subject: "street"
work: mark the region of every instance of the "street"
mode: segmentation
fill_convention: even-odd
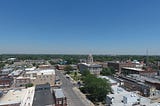
[[[82,98],[81,98],[77,95],[76,94],[73,90],[73,84],[69,81],[70,80],[66,78],[61,72],[56,70],[56,75],[59,76],[60,80],[62,81],[62,85],[61,88],[63,89],[64,93],[67,98],[68,106],[86,106],[84,102],[82,100]]]

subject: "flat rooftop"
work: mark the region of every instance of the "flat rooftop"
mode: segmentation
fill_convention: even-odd
[[[1,106],[5,105],[14,104],[19,104],[17,103],[21,104],[32,103],[34,92],[34,87],[30,87],[32,88],[24,89],[19,89],[9,90],[6,94],[2,94],[4,95],[0,98],[0,106],[3,105]],[[26,105],[21,105],[24,106]],[[26,106],[28,106],[27,104]]]
[[[101,65],[97,64],[92,64],[82,63],[80,63],[89,67],[103,67]]]
[[[25,71],[33,71],[37,68],[35,67],[31,67],[33,68],[26,68]]]
[[[47,84],[44,84],[40,85],[36,86],[35,90],[36,88],[35,93],[32,106],[48,106],[46,105],[50,106],[49,105],[53,106],[51,105],[55,104],[55,102],[53,96],[51,92],[50,86]]]
[[[113,86],[111,86],[111,87],[113,91],[112,90],[113,94],[114,94],[127,93],[129,91],[126,91],[126,90],[122,88],[117,85]]]
[[[26,74],[32,74],[37,73],[37,75],[41,75],[43,72],[43,75],[55,74],[55,70],[53,69],[45,69],[43,70],[35,70],[26,72]]]
[[[136,74],[132,74],[129,76],[127,77],[132,77],[133,79],[138,80],[142,82],[143,82],[147,81],[151,83],[160,84],[160,80],[159,79],[147,77]]]
[[[111,84],[119,83],[115,80],[113,80],[113,79],[106,76],[99,76],[99,78],[105,79],[109,80]]]
[[[17,80],[24,79],[30,79],[30,77],[26,77],[20,76],[16,78]]]
[[[44,69],[46,70],[42,70],[38,71],[38,74],[42,74],[43,72],[44,75],[48,75],[53,74],[55,75],[55,70],[53,69]]]
[[[5,68],[7,69],[3,69],[0,71],[5,72],[12,71],[14,69],[12,68]]]
[[[24,71],[22,70],[16,70],[12,72],[8,75],[10,76],[14,75],[15,76],[21,75],[20,74]]]
[[[62,89],[54,89],[56,99],[57,98],[65,98],[64,94]]]
[[[114,94],[106,95],[110,98],[113,98],[111,106],[133,106],[133,103],[139,99],[140,99],[140,104],[143,105],[149,106],[151,103],[150,104],[151,100],[150,99],[143,97],[132,92],[124,92],[122,93]],[[130,100],[126,103],[122,102],[124,97],[128,99],[126,100]]]
[[[138,71],[145,71],[139,68],[133,68],[127,67],[123,67],[123,69],[131,70]]]

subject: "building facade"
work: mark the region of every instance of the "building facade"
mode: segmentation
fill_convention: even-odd
[[[43,70],[39,70],[35,71],[26,72],[25,77],[29,77],[30,78],[30,82],[34,84],[35,85],[48,83],[52,86],[56,85],[55,84],[55,70],[53,69],[47,69]]]
[[[63,92],[62,89],[54,89],[53,92],[55,102],[55,106],[67,106],[67,98],[65,97]]]
[[[121,74],[122,73],[124,75],[135,74],[139,74],[144,76],[151,77],[157,75],[157,72],[153,70],[149,70],[145,69],[137,68],[123,67],[122,70]]]
[[[97,64],[91,64],[82,63],[78,64],[78,65],[80,72],[84,71],[85,70],[89,70],[91,74],[100,75],[100,73],[102,70],[102,66]]]
[[[5,76],[1,76],[0,79],[0,87],[10,87],[13,83],[13,79],[14,81],[13,77]]]

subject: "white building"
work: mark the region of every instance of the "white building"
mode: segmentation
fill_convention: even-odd
[[[11,73],[12,71],[13,73],[13,68],[7,68],[0,71],[1,76],[2,75],[7,75]]]
[[[36,67],[32,67],[30,68],[26,68],[25,71],[33,71],[37,68]]]
[[[53,69],[47,69],[45,70],[39,70],[26,72],[25,77],[29,77],[30,78],[30,82],[34,84],[35,85],[48,83],[52,86],[56,85],[55,84],[55,70]]]
[[[32,88],[22,89],[16,89],[10,90],[3,94],[4,95],[0,97],[0,106],[32,106],[33,99],[34,97],[35,87],[30,87]]]
[[[18,69],[20,70],[16,70],[10,73],[9,76],[17,77],[18,76],[24,71],[22,70]]]
[[[25,86],[26,84],[30,84],[31,83],[31,79],[28,77],[23,77],[19,76],[18,78],[17,76],[15,83],[16,83],[15,86],[18,87]]]
[[[119,85],[123,85],[123,83],[119,82],[118,82],[112,78],[105,76],[99,76],[99,78],[103,78],[109,80],[110,84],[111,82],[112,94],[110,94],[106,96],[106,100],[107,106],[158,106],[158,103],[154,103],[151,101],[152,100],[145,97],[143,97],[139,95],[134,92],[129,92],[124,89],[120,87],[119,86]]]

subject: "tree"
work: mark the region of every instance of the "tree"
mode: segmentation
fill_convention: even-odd
[[[108,80],[103,79],[99,78],[98,78],[95,76],[91,74],[87,74],[89,75],[83,76],[84,78],[83,77],[84,86],[81,88],[80,88],[83,93],[84,91],[87,95],[87,96],[91,101],[96,102],[101,102],[105,100],[106,96],[106,93],[107,95],[110,91],[111,93],[111,88]]]
[[[74,69],[69,65],[67,65],[64,69],[65,72],[66,70],[66,74],[70,74],[70,70],[71,71]]]
[[[5,65],[5,63],[0,62],[0,69],[4,67]]]
[[[36,63],[32,63],[33,66],[36,66]]]
[[[31,87],[34,85],[31,83],[29,83],[25,85],[26,88]]]
[[[112,75],[113,73],[111,69],[109,68],[103,68],[103,69],[100,74],[106,76]]]
[[[83,74],[81,75],[85,77],[88,75],[90,75],[90,71],[88,70],[83,70],[79,73]]]
[[[56,63],[52,61],[50,61],[48,62],[52,65],[55,65]]]
[[[77,77],[77,72],[74,72],[74,77]]]

